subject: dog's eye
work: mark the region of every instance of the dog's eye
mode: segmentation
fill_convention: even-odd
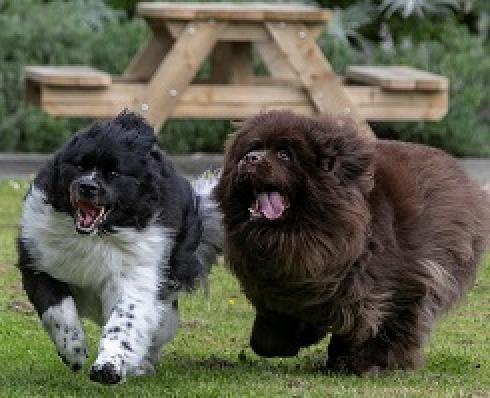
[[[322,167],[325,171],[330,172],[334,169],[335,163],[335,157],[331,156],[332,157],[328,157],[322,160]]]
[[[291,157],[290,153],[286,150],[281,150],[277,152],[277,155],[279,159],[284,161],[288,161],[292,158]]]

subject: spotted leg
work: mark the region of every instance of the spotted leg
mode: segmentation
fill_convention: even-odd
[[[38,313],[44,328],[57,348],[58,354],[64,363],[74,371],[77,371],[81,369],[87,357],[87,349],[85,336],[77,311],[74,300],[67,285],[55,279],[44,273],[35,271],[23,264],[21,258],[21,269],[23,285],[29,299]]]
[[[99,345],[98,356],[90,371],[90,378],[94,381],[106,384],[116,384],[125,380],[127,375],[138,375],[151,372],[145,365],[145,358],[151,346],[153,337],[161,320],[160,305],[157,299],[157,283],[153,283],[157,277],[157,269],[151,270],[147,268],[139,271],[133,269],[131,273],[121,275],[119,280],[108,283],[102,295],[103,306],[107,321],[104,327]]]

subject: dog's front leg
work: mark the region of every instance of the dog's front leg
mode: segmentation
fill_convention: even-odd
[[[102,300],[107,322],[103,329],[102,335],[99,346],[98,356],[90,371],[90,378],[94,381],[106,384],[115,384],[125,380],[126,375],[137,375],[147,373],[153,369],[143,369],[141,365],[151,346],[153,336],[160,320],[159,304],[157,298],[157,269],[153,270],[146,269],[146,272],[122,274],[119,280],[109,282],[102,293]]]
[[[70,367],[73,371],[77,371],[81,369],[87,357],[87,351],[85,335],[78,315],[74,300],[67,284],[53,278],[47,274],[33,270],[21,262],[21,269],[23,286],[31,302],[38,313],[44,327],[57,349],[58,354],[66,365]]]

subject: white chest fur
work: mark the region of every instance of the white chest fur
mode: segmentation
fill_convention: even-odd
[[[148,273],[148,282],[158,284],[155,278],[157,268],[167,265],[174,241],[174,232],[161,226],[151,225],[140,231],[130,228],[120,229],[113,234],[97,235],[80,235],[75,231],[73,219],[68,215],[55,211],[50,205],[45,202],[44,194],[38,189],[34,187],[25,200],[22,218],[22,236],[34,258],[34,268],[47,273],[57,279],[82,288],[87,287],[96,290],[100,288],[109,281],[114,281],[128,274],[136,273],[144,278],[144,274]]]

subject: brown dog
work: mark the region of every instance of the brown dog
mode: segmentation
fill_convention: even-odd
[[[329,118],[315,120],[282,111],[276,111],[259,115],[245,122],[228,142],[223,173],[215,193],[224,214],[226,260],[257,312],[250,341],[254,351],[261,356],[294,356],[300,348],[317,342],[330,331],[332,335],[328,350],[327,369],[363,374],[370,374],[393,368],[413,368],[421,363],[423,345],[433,328],[436,319],[455,303],[473,283],[476,271],[488,238],[490,221],[488,196],[468,179],[455,160],[438,150],[414,144],[385,141],[372,142],[361,138],[348,120]]]

